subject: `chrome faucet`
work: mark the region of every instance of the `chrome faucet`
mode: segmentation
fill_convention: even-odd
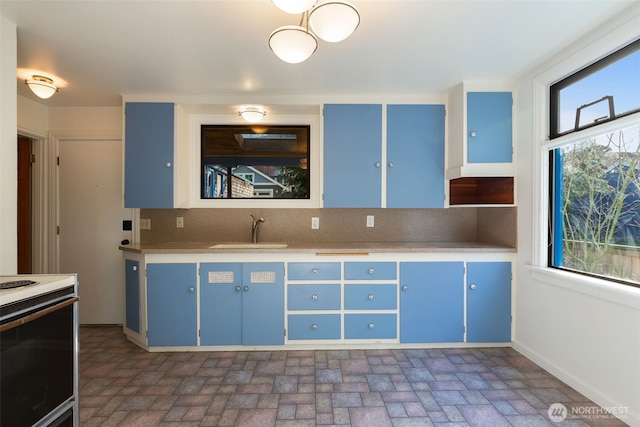
[[[257,243],[257,236],[259,224],[265,222],[265,219],[261,217],[257,219],[256,218],[253,214],[251,214],[252,220],[253,218],[252,231],[252,243]]]

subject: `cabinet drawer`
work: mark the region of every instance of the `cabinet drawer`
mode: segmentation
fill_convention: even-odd
[[[288,315],[288,332],[289,340],[308,340],[331,339],[341,339],[341,329],[340,314],[296,315]]]
[[[397,275],[397,266],[395,262],[346,262],[344,266],[344,275],[346,280],[383,280],[396,279]]]
[[[345,309],[362,310],[393,309],[397,309],[397,288],[395,284],[364,285],[362,284],[347,284],[345,287]]]
[[[288,299],[288,310],[338,310],[341,308],[340,295],[340,284],[297,284],[295,285],[289,285],[287,293]]]
[[[339,280],[341,277],[340,263],[329,262],[323,263],[303,263],[293,262],[288,264],[288,276],[289,280]]]
[[[345,314],[345,339],[395,339],[397,336],[397,318],[395,314]]]

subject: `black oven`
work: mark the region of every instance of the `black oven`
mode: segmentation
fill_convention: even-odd
[[[78,424],[78,405],[77,352],[78,346],[77,325],[77,293],[74,285],[59,290],[1,306],[0,313],[0,426],[73,426]]]

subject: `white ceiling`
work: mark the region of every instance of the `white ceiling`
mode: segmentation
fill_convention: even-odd
[[[351,0],[361,14],[361,24],[353,35],[345,41],[333,44],[321,41],[315,54],[303,64],[288,64],[277,59],[266,44],[269,34],[279,26],[298,24],[300,17],[282,12],[268,0],[42,0],[0,0],[0,13],[18,26],[18,70],[36,70],[67,82],[50,100],[38,100],[17,78],[18,93],[49,106],[115,106],[121,104],[121,95],[174,95],[201,97],[205,101],[216,97],[271,98],[282,96],[299,96],[375,94],[405,95],[442,93],[463,80],[497,80],[512,81],[614,16],[640,7],[640,0],[499,0]]]

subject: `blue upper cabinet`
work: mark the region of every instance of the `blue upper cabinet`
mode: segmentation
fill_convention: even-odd
[[[444,144],[445,110],[444,105],[386,105],[386,134],[383,139],[383,112],[381,104],[326,104],[324,108],[324,207],[373,208],[385,207],[394,208],[423,208],[444,206]],[[386,144],[386,161],[383,165],[383,150]],[[382,197],[385,189],[386,199]]]
[[[125,208],[170,208],[174,207],[173,191],[174,187],[174,152],[175,106],[171,103],[146,103],[130,102],[125,104]]]
[[[467,92],[467,159],[469,163],[512,163],[512,92]]]
[[[445,109],[444,105],[387,105],[387,208],[438,208],[444,206],[444,189]]]
[[[378,104],[326,104],[324,108],[324,208],[375,208],[381,206],[382,117],[382,106]]]

